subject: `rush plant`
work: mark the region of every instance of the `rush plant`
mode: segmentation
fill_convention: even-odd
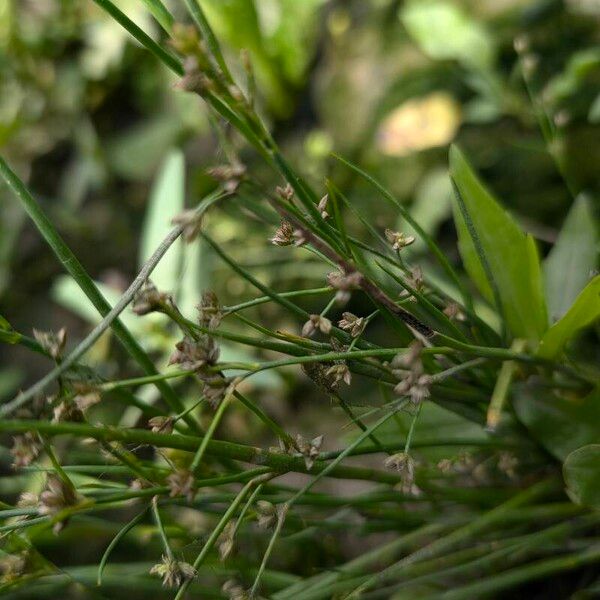
[[[146,253],[138,275],[121,297],[109,302],[9,165],[0,158],[0,173],[71,279],[100,316],[91,332],[68,351],[64,331],[25,334],[0,317],[0,340],[46,356],[53,364],[44,377],[0,407],[0,431],[9,445],[15,470],[2,508],[2,597],[182,598],[431,598],[466,599],[503,596],[533,581],[593,596],[600,588],[596,570],[600,559],[600,396],[598,367],[577,352],[578,343],[600,317],[600,277],[596,275],[598,235],[589,199],[578,197],[549,256],[542,262],[535,242],[491,195],[458,146],[450,149],[449,170],[453,186],[453,209],[462,266],[456,266],[392,193],[345,157],[334,155],[340,171],[369,187],[373,206],[390,205],[406,227],[382,228],[358,211],[333,179],[313,187],[289,164],[254,105],[251,64],[244,61],[249,83],[236,80],[216,38],[197,0],[185,0],[191,24],[180,24],[159,0],[145,3],[170,40],[167,46],[152,40],[109,0],[94,0],[178,78],[179,93],[199,95],[212,112],[228,163],[210,171],[217,183],[214,191],[185,211],[183,155],[171,154],[155,187],[158,202],[178,204],[172,224],[161,223],[163,240]],[[320,287],[291,289],[265,282],[244,261],[244,240],[225,245],[212,230],[211,211],[229,209],[259,227],[272,256],[306,256],[325,273]],[[255,395],[253,383],[268,374],[287,379],[301,370],[326,400],[318,411],[345,416],[344,447],[327,451],[319,422],[301,432]],[[251,293],[244,302],[224,306],[208,288],[195,298],[196,312],[182,298],[183,285],[158,275],[177,269],[171,258],[183,240],[187,251],[201,244]],[[121,380],[85,358],[110,329],[138,374]],[[104,541],[94,564],[81,564],[76,555],[90,533],[99,530]],[[239,439],[227,422],[232,411],[253,422],[254,439]],[[244,165],[230,131],[244,141],[244,151],[264,163],[254,171]],[[413,262],[410,246],[418,240],[428,249],[425,269]],[[101,408],[112,401],[122,404],[122,420],[115,422]],[[288,324],[285,329],[260,316],[267,305]],[[349,306],[357,299],[370,310],[354,315]],[[28,486],[32,472],[42,476],[40,490]]]

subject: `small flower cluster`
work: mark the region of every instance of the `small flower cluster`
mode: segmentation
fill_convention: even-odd
[[[394,231],[390,229],[385,229],[385,236],[388,241],[392,246],[393,250],[398,252],[415,242],[415,237],[411,235],[407,235],[401,232]]]
[[[234,193],[238,188],[246,173],[246,167],[241,164],[236,164],[232,165],[221,165],[207,169],[209,175],[221,182],[226,192],[230,193]]]
[[[418,496],[421,492],[415,483],[415,462],[409,454],[404,452],[402,452],[390,456],[384,461],[384,465],[388,468],[396,470],[400,474],[401,480],[399,491],[404,494],[410,496]]]
[[[203,213],[202,213],[195,209],[187,209],[175,216],[171,221],[171,225],[178,225],[182,227],[182,236],[186,243],[191,243],[197,238],[201,231],[203,219]]]
[[[422,269],[418,266],[415,266],[410,269],[410,275],[406,278],[406,282],[411,288],[417,292],[421,292],[424,287],[424,277]],[[408,299],[411,301],[417,301],[408,290],[403,290],[400,297],[404,299]]]
[[[362,281],[362,275],[357,271],[347,274],[338,271],[336,272],[332,272],[327,275],[327,283],[336,290],[336,300],[339,305],[344,305],[350,300],[351,292],[359,288]]]
[[[394,393],[399,396],[409,396],[413,404],[417,405],[430,396],[430,388],[432,381],[431,376],[425,373],[421,357],[423,345],[418,339],[411,343],[406,352],[396,355],[393,359],[390,365],[393,375],[400,379],[399,383],[394,387]]]
[[[327,335],[331,332],[332,324],[330,320],[323,316],[316,314],[311,314],[308,321],[303,325],[302,330],[302,337],[308,337],[312,336],[314,332],[318,330],[323,334]]]
[[[13,436],[13,446],[10,451],[13,458],[13,469],[29,466],[41,451],[42,445],[37,434],[30,432],[28,432],[22,435]]]
[[[297,246],[301,246],[307,242],[302,231],[298,229],[294,229],[293,225],[284,219],[276,230],[274,235],[270,240],[272,244],[283,247],[292,245]]]
[[[174,557],[163,555],[161,563],[154,565],[150,570],[150,574],[157,575],[162,578],[163,586],[169,588],[179,588],[184,581],[194,579],[197,575],[196,569],[188,563],[183,561],[177,561]]]
[[[132,310],[136,315],[141,316],[154,312],[162,312],[165,306],[173,305],[172,297],[166,293],[160,292],[154,284],[148,279],[135,296],[132,305]]]
[[[234,545],[234,538],[237,520],[232,519],[226,525],[218,539],[217,545],[220,558],[223,561],[227,559],[233,551]]]
[[[273,528],[277,520],[278,514],[277,507],[270,502],[263,500],[259,500],[256,504],[257,519],[259,528],[266,530]]]
[[[312,468],[316,459],[319,455],[323,440],[323,435],[318,436],[309,441],[301,435],[299,433],[296,437],[296,446],[299,452],[297,455],[304,457],[306,468],[309,472]]]
[[[170,491],[170,497],[185,496],[189,503],[192,502],[195,494],[195,481],[193,473],[186,469],[176,469],[165,479]]]
[[[330,216],[326,209],[327,209],[327,205],[329,200],[329,197],[327,193],[326,195],[322,197],[318,204],[317,208],[320,214],[321,218],[326,219]]]
[[[197,307],[199,318],[198,318],[200,325],[212,330],[218,328],[223,317],[223,313],[216,294],[211,289],[203,292],[200,303]]]
[[[249,600],[250,596],[248,592],[240,585],[234,580],[228,580],[223,584],[222,589],[223,593],[227,596],[229,600]]]
[[[169,359],[169,365],[174,364],[180,365],[182,369],[199,372],[208,366],[213,366],[217,362],[219,355],[219,349],[212,337],[208,336],[203,336],[196,340],[186,336],[174,346],[176,349]]]
[[[67,337],[66,329],[63,327],[58,332],[33,330],[34,337],[43,349],[55,360],[61,359],[66,343]]]
[[[352,337],[355,338],[362,334],[366,325],[366,317],[359,317],[349,312],[342,312],[342,319],[338,323],[339,327],[343,330],[349,332]]]
[[[40,493],[38,510],[40,515],[49,515],[53,516],[58,514],[62,511],[67,508],[76,506],[81,500],[81,498],[70,484],[57,475],[50,473],[47,477],[45,490]],[[65,521],[58,521],[52,529],[55,534],[59,533],[65,525]]]

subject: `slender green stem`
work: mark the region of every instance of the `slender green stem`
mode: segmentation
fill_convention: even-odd
[[[258,482],[255,478],[246,484],[231,503],[225,512],[217,525],[203,546],[201,551],[193,563],[193,567],[198,570],[213,547],[219,537],[229,522],[248,493]],[[185,595],[187,589],[191,580],[186,580],[180,587],[175,596],[174,600],[181,600]]]
[[[103,555],[99,564],[97,574],[97,585],[101,587],[103,573],[111,553],[121,540],[136,526],[142,521],[149,507],[146,507],[142,512],[137,515],[123,527],[111,541]]]
[[[154,519],[162,541],[164,549],[166,554],[169,559],[174,559],[174,555],[166,534],[162,521],[158,507],[158,496],[154,496],[151,502],[152,511]]]

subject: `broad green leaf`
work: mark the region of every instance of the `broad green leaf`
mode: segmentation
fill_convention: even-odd
[[[481,68],[488,68],[492,66],[495,51],[491,41],[492,37],[481,25],[473,19],[461,8],[454,3],[446,0],[413,0],[405,4],[400,13],[400,18],[409,33],[421,47],[426,54],[435,59],[452,59],[457,60],[468,66],[475,66]]]
[[[519,418],[528,428],[536,439],[552,454],[563,461],[570,452],[582,446],[600,441],[600,389],[595,390],[583,398],[570,398],[561,396],[548,388],[531,383],[514,386],[513,404]]]
[[[513,336],[538,342],[547,328],[546,306],[543,293],[541,272],[536,245],[532,237],[525,234],[510,216],[497,202],[479,180],[462,153],[456,146],[452,146],[450,152],[450,172],[455,188],[453,202],[454,214],[459,240],[459,248],[466,270],[483,295],[497,306]]]
[[[543,335],[538,351],[538,355],[544,358],[553,358],[559,355],[566,343],[582,329],[590,325],[600,317],[600,276],[596,276],[583,290],[577,297],[568,312]]]
[[[155,251],[173,227],[171,220],[183,210],[185,200],[185,175],[183,154],[178,150],[174,150],[166,158],[153,186],[144,222],[140,244],[139,265],[143,265]],[[166,292],[175,292],[178,287],[182,253],[182,240],[177,240],[166,253],[152,273],[151,279],[159,290]]]
[[[567,488],[567,492],[570,498],[576,503],[600,509],[600,443],[585,446],[574,451],[567,456],[563,466],[563,474]]]
[[[548,310],[551,322],[558,320],[566,313],[588,281],[591,273],[598,263],[598,234],[590,200],[581,194],[575,201],[567,217],[557,240],[545,261],[544,268],[546,295]]]

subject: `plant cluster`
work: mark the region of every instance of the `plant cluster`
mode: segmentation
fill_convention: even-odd
[[[600,277],[596,274],[598,237],[590,199],[579,195],[547,260],[541,261],[534,240],[493,198],[458,147],[451,146],[449,160],[454,218],[463,268],[458,267],[396,197],[355,163],[334,155],[344,172],[370,186],[373,206],[387,202],[400,216],[405,229],[382,227],[356,208],[333,179],[317,190],[289,164],[256,108],[251,60],[242,59],[243,84],[235,77],[198,1],[184,0],[193,24],[179,24],[159,0],[145,2],[171,42],[156,43],[109,0],[94,0],[177,77],[180,93],[198,95],[211,110],[227,162],[209,170],[216,188],[193,207],[177,214],[125,293],[110,304],[18,176],[0,158],[0,173],[70,276],[102,317],[90,333],[71,348],[64,330],[26,335],[0,319],[0,340],[46,356],[55,365],[44,377],[0,407],[0,432],[12,436],[13,496],[2,502],[2,589],[6,597],[54,597],[63,589],[89,597],[260,598],[464,598],[500,597],[514,588],[543,579],[591,595],[600,587],[594,568],[600,561],[600,395],[598,367],[578,351],[600,317]],[[264,283],[216,240],[211,229],[210,212],[228,205],[259,224],[276,253],[307,253],[325,268],[322,287],[290,289]],[[253,394],[252,382],[262,376],[300,368],[327,401],[319,410],[343,412],[350,432],[343,447],[329,451],[319,422],[302,434],[285,425]],[[205,289],[192,313],[173,289],[162,289],[155,275],[182,239],[188,247],[202,243],[255,294],[241,304],[223,305],[213,291]],[[118,379],[85,361],[87,354],[110,330],[141,373],[137,378]],[[74,556],[94,527],[111,536],[93,566],[52,556],[52,541],[68,535]],[[177,338],[168,352],[152,357],[125,321],[135,317]],[[232,432],[231,411],[253,416],[262,431],[260,442],[241,443]],[[246,167],[230,130],[242,139],[278,178],[277,187]],[[172,154],[161,177],[163,198],[178,195],[183,177],[183,157]],[[469,435],[445,436],[435,425],[435,405],[468,427]],[[289,318],[287,329],[253,317],[263,305],[275,305]],[[420,240],[434,264],[426,270],[414,262],[410,247]],[[126,407],[128,423],[109,420],[102,405],[115,401]],[[117,552],[126,544],[137,544],[144,560],[120,563]],[[43,489],[22,489],[20,473],[43,473]],[[222,347],[251,347],[253,354],[229,358]],[[376,391],[365,405],[351,391],[354,386]],[[157,388],[151,403],[137,392]],[[347,540],[353,549],[351,558],[340,549]],[[357,494],[340,484],[354,481]],[[371,335],[379,323],[386,335]]]

